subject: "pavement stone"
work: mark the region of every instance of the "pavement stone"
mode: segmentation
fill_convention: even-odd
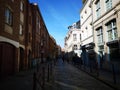
[[[98,80],[97,80],[86,73],[82,71],[70,64],[64,62],[63,64],[62,59],[59,59],[58,61],[53,68],[52,76],[50,76],[50,80],[48,83],[46,78],[45,85],[45,86],[44,90],[102,90],[100,89],[105,90],[114,90],[114,89],[103,83]],[[20,72],[13,76],[8,77],[0,81],[0,90],[33,90],[33,74],[35,70],[33,69],[31,70]],[[39,89],[37,87],[37,90],[41,90],[42,90],[40,86],[38,84]]]

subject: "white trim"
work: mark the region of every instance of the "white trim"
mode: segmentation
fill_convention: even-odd
[[[3,42],[7,42],[13,45],[17,48],[19,48],[19,42],[14,41],[5,37],[1,36],[0,37],[0,42],[3,41]]]
[[[24,50],[25,48],[25,46],[20,44],[19,43],[19,47],[23,48]]]

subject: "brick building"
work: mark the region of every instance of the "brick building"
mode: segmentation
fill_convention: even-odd
[[[0,17],[2,17],[0,23],[0,75],[7,75],[15,73],[13,72],[18,72],[20,70],[25,69],[26,60],[25,57],[25,31],[27,27],[26,26],[27,22],[26,24],[27,7],[26,9],[28,1],[26,0],[14,0],[16,1],[11,0],[7,1],[8,0],[0,0]]]
[[[16,72],[18,72],[22,70],[27,70],[27,69],[32,67],[33,64],[38,63],[41,59],[46,59],[50,52],[49,43],[54,43],[50,41],[49,42],[49,37],[50,37],[49,33],[43,19],[38,6],[36,3],[32,4],[30,4],[28,0],[0,0],[0,18],[1,16],[0,25],[0,75],[3,76],[7,76]],[[55,43],[57,42],[53,42]]]

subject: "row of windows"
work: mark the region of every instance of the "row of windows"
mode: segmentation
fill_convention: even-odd
[[[118,37],[118,35],[116,25],[116,20],[114,20],[110,21],[110,22],[106,24],[108,37],[108,41],[116,40]],[[97,32],[98,44],[103,43],[103,32],[102,27],[101,27],[97,29]]]
[[[10,26],[14,25],[13,24],[13,14],[12,10],[11,10],[7,7],[6,6],[5,13],[5,23],[9,25]],[[24,25],[20,24],[19,29],[19,34],[22,35],[23,33],[23,26]],[[21,0],[20,5],[20,9],[23,13],[24,8],[24,4]]]
[[[99,18],[101,14],[101,9],[100,0],[98,0],[96,3],[96,17]],[[110,10],[112,7],[112,0],[105,0],[106,11]]]
[[[95,3],[96,5],[96,17],[99,18],[101,14],[101,9],[100,0],[99,0]],[[112,0],[105,0],[106,11],[110,10],[112,7]],[[85,14],[87,14],[87,11],[85,9]],[[83,16],[81,16],[81,19],[83,19]]]

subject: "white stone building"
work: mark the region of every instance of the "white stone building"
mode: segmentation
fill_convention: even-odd
[[[93,20],[94,36],[94,41],[96,45],[95,48],[95,52],[97,52],[97,59],[100,67],[104,66],[102,64],[107,62],[114,63],[119,61],[120,63],[120,0],[92,0],[93,2],[92,1],[93,13],[93,18],[94,16]]]
[[[77,53],[78,56],[80,56],[80,37],[81,39],[80,30],[80,21],[79,21],[75,23],[72,23],[74,24],[68,27],[69,30],[65,38],[65,44],[64,49],[65,47],[65,53],[73,53],[71,52]]]
[[[90,58],[91,54],[93,54],[92,57],[93,55],[92,59],[96,58],[95,57],[94,47],[95,47],[93,35],[93,25],[92,27],[93,21],[92,9],[91,4],[92,0],[84,0],[83,8],[81,9],[80,13],[81,27],[81,45],[82,55],[81,53],[82,57],[82,58],[84,65],[89,66],[90,66],[90,63],[91,59],[90,61],[91,57]]]
[[[86,2],[84,4],[83,8],[81,9],[80,16],[81,24],[81,28],[82,34],[81,32],[82,38],[81,37],[82,44],[80,45],[84,46],[82,45],[86,45],[92,42],[93,42],[93,36],[92,23],[92,10],[90,4],[91,4],[91,0],[86,0]]]

